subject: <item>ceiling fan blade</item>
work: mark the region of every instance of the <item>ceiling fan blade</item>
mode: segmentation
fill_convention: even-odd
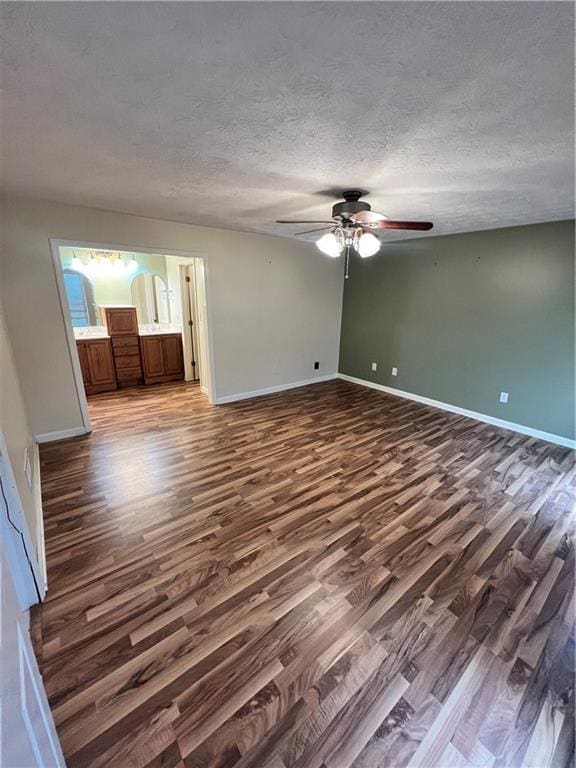
[[[330,220],[276,220],[276,223],[287,224],[327,224],[334,225],[334,222]]]
[[[333,228],[333,224],[332,226],[327,226],[316,229],[309,230],[301,232],[297,232],[293,234],[295,235],[302,235],[316,232],[328,230]]]
[[[370,211],[359,211],[351,215],[351,219],[356,223],[363,224],[369,224],[376,223],[383,220],[387,220],[386,216],[378,212],[369,210]]]
[[[433,223],[429,222],[407,221],[403,221],[384,220],[377,222],[371,222],[369,226],[375,229],[409,230],[415,230],[426,231],[433,228]]]

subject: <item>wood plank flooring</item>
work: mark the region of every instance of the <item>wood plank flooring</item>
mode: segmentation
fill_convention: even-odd
[[[211,408],[194,385],[167,385],[105,394],[90,400],[93,435],[41,447],[48,566],[49,597],[41,609],[41,668],[69,767],[306,768],[558,768],[570,765],[574,748],[574,456],[569,450],[337,380],[260,399]]]

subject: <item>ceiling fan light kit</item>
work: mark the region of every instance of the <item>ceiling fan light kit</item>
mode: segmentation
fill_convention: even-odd
[[[369,203],[359,200],[363,193],[358,190],[351,190],[343,193],[344,201],[336,203],[332,209],[332,221],[300,221],[278,220],[277,223],[319,224],[324,223],[330,225],[324,228],[331,230],[319,238],[316,243],[320,251],[329,257],[338,258],[344,251],[346,256],[345,277],[349,277],[349,265],[350,249],[354,250],[364,259],[377,253],[381,246],[380,240],[374,234],[372,230],[379,229],[412,230],[426,231],[432,228],[433,224],[429,222],[403,221],[391,221],[384,215],[372,210]],[[296,234],[308,234],[322,229],[301,232]]]
[[[373,234],[369,232],[363,232],[360,236],[358,242],[357,250],[360,256],[363,258],[369,257],[377,253],[381,246],[379,239]]]
[[[342,241],[336,232],[330,232],[325,234],[317,240],[316,244],[319,250],[326,255],[335,258],[340,256],[344,246]]]

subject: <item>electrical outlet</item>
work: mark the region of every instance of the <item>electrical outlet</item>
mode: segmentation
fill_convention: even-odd
[[[398,368],[396,367],[392,367],[391,375],[393,376],[397,376],[398,374]]]
[[[499,402],[504,404],[508,403],[509,395],[509,393],[505,392],[501,392],[500,395]]]
[[[371,364],[371,369],[372,371],[376,371],[377,369],[377,363],[373,362]]]
[[[319,370],[320,366],[320,364],[317,360],[315,363],[314,361],[314,370]]]

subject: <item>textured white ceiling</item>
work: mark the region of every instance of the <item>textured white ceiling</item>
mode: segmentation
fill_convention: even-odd
[[[432,219],[438,234],[566,218],[573,216],[573,140],[574,86],[573,5],[561,2],[201,3],[191,2],[7,3],[0,5],[3,22],[2,181],[8,191],[127,212],[213,226],[289,235],[299,228],[273,224],[276,217],[325,218],[333,201],[325,190],[361,187],[370,190],[372,207],[394,218]]]

